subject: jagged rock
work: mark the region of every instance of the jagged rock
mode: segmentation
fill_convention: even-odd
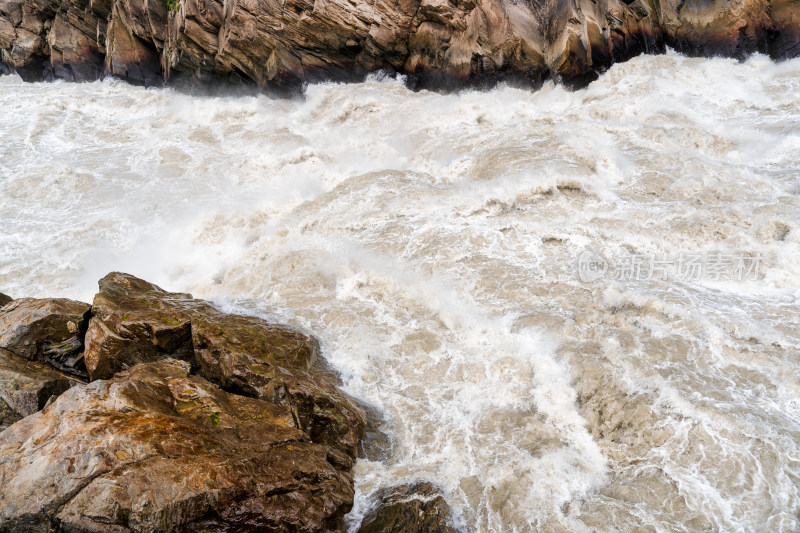
[[[114,3],[105,41],[107,50],[106,59],[106,70],[113,75],[135,83],[139,83],[149,86],[160,85],[163,81],[160,53],[163,49],[163,42],[158,40],[154,33],[162,36],[166,34],[167,12],[166,2],[158,1],[147,2],[139,0],[131,0],[127,2],[118,2]]]
[[[90,306],[84,303],[66,299],[42,299],[22,298],[13,301],[0,310],[0,347],[28,360],[48,361],[61,370],[83,376],[85,372],[82,361],[83,339],[90,316]]]
[[[456,529],[450,525],[452,521],[450,509],[439,490],[430,483],[426,482],[419,482],[412,485],[403,485],[382,490],[377,495],[377,507],[364,518],[359,529],[359,533],[457,533]]]
[[[96,34],[101,21],[89,11],[73,9],[57,12],[52,21],[52,25],[48,35],[49,55],[50,63],[48,71],[49,76],[70,81],[78,81],[96,79],[100,78],[104,71],[104,58],[97,41]]]
[[[456,87],[510,79],[535,85],[552,76],[578,85],[589,81],[612,64],[642,53],[662,52],[668,46],[691,55],[722,55],[741,58],[758,50],[778,59],[800,56],[800,0],[743,0],[728,3],[697,0],[554,0],[549,2],[508,0],[414,0],[361,2],[340,0],[263,0],[3,0],[0,4],[0,62],[6,70],[16,70],[27,79],[62,77],[69,79],[93,79],[105,72],[148,85],[163,79],[199,81],[222,80],[249,82],[279,90],[293,90],[308,82],[324,80],[354,80],[379,69],[407,74],[410,83],[419,87]]]
[[[188,294],[170,292],[127,274],[112,273],[102,280],[93,306],[68,300],[14,299],[0,313],[0,354],[0,531],[343,531],[343,518],[352,506],[353,488],[350,472],[367,425],[364,410],[338,389],[339,379],[320,357],[318,341],[302,332],[253,317],[226,314]],[[84,359],[94,381],[88,385],[41,362],[73,368]]]
[[[99,281],[100,290],[94,297],[92,314],[85,340],[86,345],[85,360],[91,380],[108,379],[118,372],[141,362],[151,362],[167,357],[193,362],[194,356],[189,317],[182,312],[186,310],[181,304],[193,302],[190,294],[168,293],[142,280],[126,275],[111,274]]]
[[[356,457],[358,441],[364,436],[365,418],[364,411],[338,389],[339,380],[319,356],[319,347],[316,339],[289,327],[272,324],[258,318],[222,313],[205,301],[193,299],[189,294],[171,293],[140,279],[121,273],[111,273],[100,281],[100,290],[93,302],[93,314],[86,336],[85,362],[92,379],[104,379],[138,363],[170,357],[189,362],[197,373],[226,389],[288,407],[298,427],[309,434],[313,442],[328,444],[344,454],[342,461],[351,463]]]
[[[226,392],[201,377],[190,375],[190,364],[172,358],[136,366],[109,379],[70,389],[42,411],[23,419],[0,434],[0,531],[30,532],[81,531],[215,531],[320,531],[343,530],[343,518],[353,503],[352,479],[331,448],[310,442],[308,435],[296,428],[290,408]]]
[[[66,374],[59,372],[48,365],[22,358],[0,348],[0,397],[5,405],[19,418],[24,418],[44,408],[47,402],[72,387],[81,384],[82,382]]]
[[[12,301],[13,301],[13,298],[2,293],[0,293],[0,308],[1,308]]]

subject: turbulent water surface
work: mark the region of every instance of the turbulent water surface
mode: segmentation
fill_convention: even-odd
[[[395,446],[386,461],[361,461],[356,465],[357,501],[348,523],[356,529],[375,489],[400,482],[426,478],[441,485],[462,526],[475,532],[548,531],[799,531],[800,520],[800,62],[697,60],[670,54],[618,64],[587,89],[572,93],[551,85],[535,93],[509,88],[449,95],[409,92],[398,79],[374,79],[360,85],[311,85],[302,100],[273,100],[266,97],[209,98],[134,87],[118,82],[25,84],[15,77],[0,78],[0,290],[18,296],[64,296],[90,300],[98,279],[111,270],[128,271],[172,290],[186,290],[226,307],[281,319],[319,335],[327,356],[342,373],[347,391],[384,411]],[[759,258],[751,276],[616,275],[614,262],[687,254]],[[601,279],[582,282],[577,273],[578,256],[588,249],[612,265]]]

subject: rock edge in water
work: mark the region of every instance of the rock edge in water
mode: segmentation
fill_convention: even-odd
[[[344,516],[352,507],[354,492],[351,472],[367,423],[363,408],[339,390],[338,377],[323,363],[317,340],[295,329],[247,316],[226,314],[188,294],[172,293],[128,274],[113,273],[103,278],[92,306],[71,300],[19,299],[0,309],[0,482],[0,531],[344,531]],[[63,358],[51,358],[52,346],[70,346],[69,367]]]
[[[800,0],[468,0],[376,0],[367,2],[283,0],[1,0],[0,5],[0,71],[19,73],[25,80],[60,79],[83,81],[112,75],[141,85],[161,85],[165,80],[178,85],[207,86],[212,83],[250,85],[290,94],[311,81],[358,81],[370,72],[383,71],[405,74],[414,88],[452,88],[490,85],[501,80],[535,86],[552,77],[574,85],[585,85],[612,64],[642,53],[659,53],[670,47],[688,55],[742,57],[758,51],[776,59],[800,56]]]
[[[377,506],[365,516],[357,533],[457,533],[458,531],[452,524],[453,520],[450,509],[439,489],[429,482],[422,481],[412,484],[395,486],[380,490],[375,496]]]

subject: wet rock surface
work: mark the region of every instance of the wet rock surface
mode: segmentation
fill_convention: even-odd
[[[2,293],[0,293],[0,308],[11,302],[14,299]]]
[[[340,381],[319,356],[319,346],[316,339],[289,327],[272,324],[258,318],[222,313],[206,302],[182,293],[170,293],[147,282],[126,274],[113,273],[100,280],[100,291],[94,299],[93,314],[86,337],[86,362],[91,379],[106,378],[121,370],[141,362],[154,361],[166,356],[188,361],[197,373],[228,390],[247,396],[260,398],[289,408],[299,428],[309,433],[313,441],[332,445],[351,461],[356,457],[358,441],[363,437],[366,420],[363,410],[337,389]]]
[[[341,528],[343,518],[353,502],[352,478],[330,455],[330,448],[312,443],[307,434],[296,428],[290,409],[264,401],[228,393],[200,377],[190,375],[189,363],[171,359],[136,366],[112,378],[70,389],[42,411],[19,421],[0,434],[0,531],[323,531]]]
[[[0,398],[9,409],[19,418],[24,418],[44,408],[48,401],[72,387],[84,383],[72,376],[61,372],[46,364],[22,358],[0,348]]]
[[[82,363],[83,339],[88,324],[90,313],[90,304],[64,299],[42,299],[20,298],[4,306],[0,311],[0,347],[31,361],[46,361],[63,370],[85,376],[85,370]]]
[[[390,435],[390,424],[379,410],[367,405],[362,404],[361,406],[364,410],[366,415],[365,436],[358,444],[358,457],[374,461],[385,461],[390,460],[395,452],[395,444]]]
[[[111,273],[102,280],[93,306],[68,300],[19,298],[3,308],[0,318],[0,453],[0,531],[116,531],[344,531],[344,516],[352,507],[354,492],[351,473],[367,423],[364,409],[337,388],[341,381],[320,356],[318,340],[295,329],[247,316],[226,314],[186,293],[171,293],[128,274]],[[68,360],[82,362],[91,383],[57,369]]]
[[[359,529],[359,533],[456,533],[457,531],[452,525],[452,519],[450,509],[439,490],[429,482],[419,482],[411,485],[403,485],[382,490],[377,495],[377,507],[365,516]]]
[[[551,76],[579,86],[591,80],[612,64],[639,54],[661,52],[668,46],[691,55],[721,55],[741,58],[758,51],[779,59],[800,56],[800,3],[796,0],[746,0],[726,3],[695,0],[557,0],[548,2],[505,0],[469,0],[457,3],[434,0],[417,0],[360,2],[288,0],[284,2],[241,0],[65,0],[5,0],[0,3],[0,63],[5,71],[16,71],[26,79],[53,79],[88,80],[108,74],[149,86],[168,80],[189,85],[209,82],[246,83],[281,91],[294,91],[305,83],[324,80],[355,80],[379,70],[408,74],[412,86],[447,88],[482,85],[507,80],[535,86]]]

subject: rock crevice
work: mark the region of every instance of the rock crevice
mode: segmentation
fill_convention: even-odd
[[[800,0],[737,0],[733,2],[689,0],[405,0],[396,1],[304,0],[1,0],[0,5],[0,63],[5,72],[17,71],[24,79],[92,80],[110,74],[139,84],[158,85],[166,81],[195,85],[213,82],[253,84],[278,91],[294,91],[306,83],[326,80],[355,81],[376,70],[403,73],[414,87],[447,88],[487,85],[503,80],[536,86],[550,77],[574,84],[587,83],[612,64],[639,54],[663,52],[668,46],[690,55],[718,55],[742,58],[757,51],[778,59],[800,56]]]

